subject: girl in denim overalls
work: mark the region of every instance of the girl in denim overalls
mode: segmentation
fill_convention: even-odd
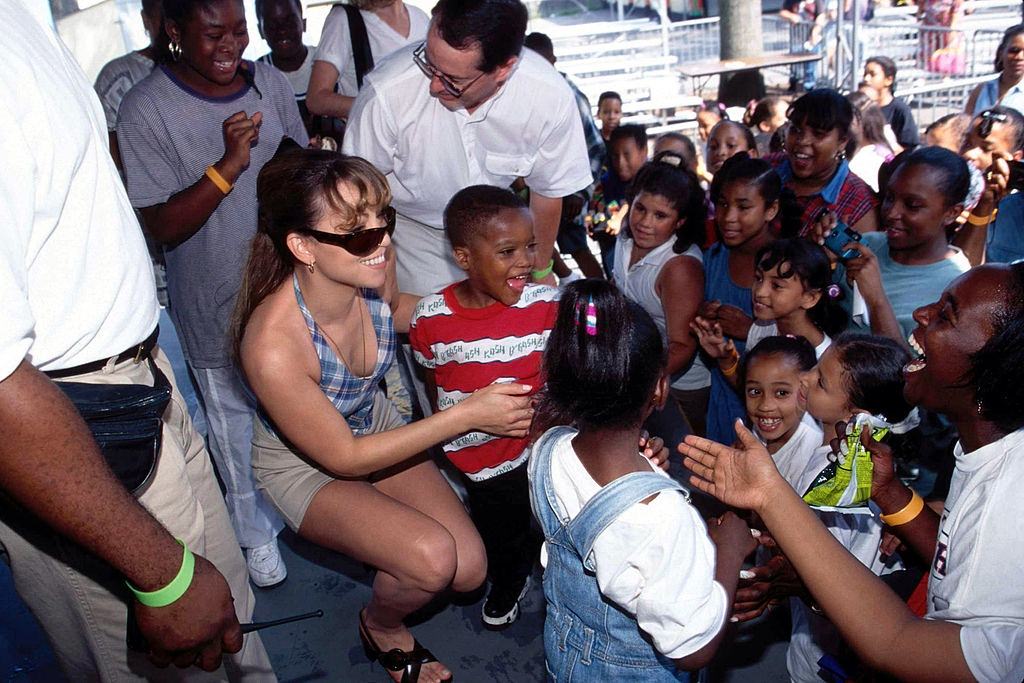
[[[529,467],[533,510],[545,534],[545,653],[549,679],[557,681],[688,681],[686,670],[699,669],[710,660],[721,640],[743,558],[756,547],[747,526],[731,512],[713,522],[711,538],[683,488],[636,451],[642,422],[666,395],[666,354],[657,327],[644,309],[626,300],[610,282],[583,279],[566,287],[543,361],[548,384],[537,412],[544,424],[572,424],[549,429],[535,444]]]

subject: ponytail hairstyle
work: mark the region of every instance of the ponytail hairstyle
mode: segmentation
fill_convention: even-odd
[[[744,115],[743,123],[750,128],[757,128],[761,123],[772,120],[776,109],[783,100],[776,96],[767,96],[757,101],[755,106]]]
[[[261,302],[292,276],[297,261],[287,245],[287,238],[292,233],[313,229],[325,214],[337,215],[339,228],[353,227],[361,215],[369,209],[387,205],[391,200],[391,192],[383,175],[362,158],[342,155],[332,151],[302,148],[293,143],[290,148],[280,147],[278,152],[260,171],[257,181],[258,223],[257,233],[252,242],[231,322],[231,337],[236,357],[250,316]],[[340,190],[342,183],[355,190],[360,199],[354,207],[342,197]]]
[[[537,409],[539,425],[572,424],[582,429],[638,428],[645,417],[657,385],[665,370],[667,353],[659,331],[649,314],[622,294],[610,281],[592,278],[572,282],[564,289],[559,303],[557,317],[543,356],[543,371],[547,381]]]
[[[830,348],[834,349],[842,369],[849,406],[865,411],[888,422],[893,430],[883,439],[893,450],[898,459],[911,458],[919,453],[922,441],[921,431],[918,427],[918,416],[915,407],[906,401],[903,394],[904,382],[903,368],[911,359],[911,353],[895,341],[885,337],[856,333],[844,333],[834,340]]]
[[[903,396],[904,379],[903,368],[911,359],[911,353],[895,341],[886,337],[857,333],[845,333],[833,340],[832,346],[843,369],[844,382],[850,406],[884,418],[888,423],[896,424],[905,421],[913,408]]]
[[[779,211],[777,219],[781,226],[779,234],[782,238],[798,235],[802,226],[801,217],[802,211],[793,192],[784,186],[780,177],[767,160],[752,158],[745,152],[739,152],[725,161],[712,180],[709,196],[716,205],[721,201],[725,187],[735,182],[754,185],[767,206],[775,202],[779,202]]]
[[[808,317],[815,326],[830,337],[834,337],[846,329],[849,319],[847,312],[840,306],[841,290],[833,281],[830,260],[822,247],[808,240],[800,238],[783,238],[762,248],[754,258],[757,269],[765,271],[778,267],[780,277],[787,279],[794,277],[798,278],[805,290],[816,292],[820,295],[816,304],[807,311]]]
[[[753,347],[747,350],[742,359],[739,370],[739,386],[745,386],[747,372],[752,363],[759,358],[769,356],[783,356],[792,362],[801,373],[810,371],[817,364],[816,350],[806,338],[789,335],[778,335],[764,338]]]
[[[674,253],[683,253],[694,243],[700,243],[704,236],[707,211],[704,194],[697,177],[686,165],[686,160],[680,155],[673,152],[662,152],[655,161],[645,163],[637,173],[630,185],[625,199],[632,205],[634,198],[642,192],[663,197],[671,203],[682,223],[675,231],[677,240],[673,248]],[[625,229],[626,236],[633,238],[627,222]]]

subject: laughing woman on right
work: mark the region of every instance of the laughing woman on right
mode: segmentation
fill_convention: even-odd
[[[946,415],[961,434],[951,488],[941,515],[924,505],[920,497],[893,476],[892,452],[865,437],[874,463],[872,496],[890,530],[921,557],[932,558],[925,619],[917,619],[900,599],[839,546],[797,494],[785,484],[763,446],[739,424],[740,450],[691,436],[680,447],[694,476],[690,482],[730,505],[756,510],[818,603],[867,665],[908,681],[1019,683],[1024,677],[1024,583],[1019,576],[1024,560],[1020,526],[1024,513],[1024,496],[1019,495],[1024,478],[1024,264],[979,266],[958,278],[944,291],[939,301],[915,311],[914,344],[924,355],[906,366],[905,397],[911,402]]]

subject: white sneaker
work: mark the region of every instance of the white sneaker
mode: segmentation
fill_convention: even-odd
[[[265,588],[276,585],[284,581],[287,576],[287,570],[279,551],[278,544],[276,538],[270,542],[264,545],[248,549],[247,556],[248,572],[253,583],[258,587]]]

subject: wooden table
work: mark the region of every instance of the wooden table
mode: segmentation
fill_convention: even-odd
[[[810,63],[821,60],[824,55],[817,53],[805,52],[803,53],[779,53],[729,60],[713,60],[689,63],[678,66],[677,70],[681,75],[692,79],[694,93],[699,95],[712,77],[748,70],[780,66],[786,66]]]

